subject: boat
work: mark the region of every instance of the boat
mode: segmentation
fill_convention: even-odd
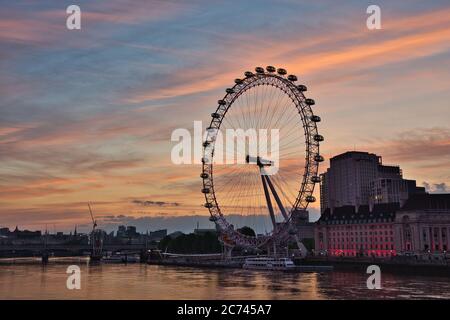
[[[123,258],[122,262],[127,263],[139,263],[140,261],[139,255],[134,255],[136,254],[129,255],[125,254],[123,257]]]
[[[295,266],[292,260],[288,258],[263,257],[262,257],[255,258],[247,258],[243,266],[244,269],[268,270],[277,270],[284,271],[295,270]]]

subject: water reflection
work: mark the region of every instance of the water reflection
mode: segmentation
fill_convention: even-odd
[[[0,299],[220,299],[338,299],[419,299],[450,298],[450,284],[447,278],[409,276],[382,274],[382,290],[368,290],[366,286],[367,274],[360,272],[292,273],[256,271],[231,269],[202,269],[143,265],[139,264],[119,265],[110,264],[88,265],[80,260],[81,276],[81,290],[67,290],[66,285],[67,275],[65,270],[69,264],[51,264],[43,266],[37,264],[19,265],[0,265]]]

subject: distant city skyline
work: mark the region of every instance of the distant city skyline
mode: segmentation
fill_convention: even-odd
[[[201,215],[166,217],[137,217],[120,215],[116,217],[110,217],[105,221],[100,218],[98,227],[108,233],[112,231],[117,231],[118,226],[122,225],[129,226],[135,226],[138,232],[143,233],[147,231],[154,231],[162,229],[167,229],[168,233],[179,231],[187,234],[192,233],[198,224],[199,228],[215,229],[215,224],[208,220],[209,216]],[[248,226],[255,230],[256,233],[264,233],[271,230],[270,219],[267,215],[262,215],[246,217],[231,215],[228,220],[238,229],[244,226]],[[90,233],[92,230],[92,225],[86,224],[66,226],[59,229],[55,226],[51,225],[47,225],[47,230],[51,233],[61,232],[68,233],[73,232],[75,227],[77,227],[77,231],[83,233]],[[318,210],[314,210],[310,217],[311,221],[316,221],[320,216]],[[45,226],[42,227],[30,228],[30,231],[45,231]],[[19,230],[27,229],[19,224],[18,226]],[[7,226],[12,231],[17,226]]]
[[[82,11],[82,30],[67,31],[65,5],[52,1],[31,2],[25,6],[15,2],[3,2],[0,14],[0,161],[0,226],[40,229],[72,230],[76,224],[89,230],[90,220],[87,203],[92,203],[94,214],[104,226],[126,224],[158,229],[168,225],[173,230],[193,230],[198,215],[210,225],[201,190],[200,165],[173,165],[170,160],[170,133],[177,128],[192,128],[193,121],[207,121],[225,90],[238,77],[257,66],[274,65],[298,76],[300,83],[308,86],[307,96],[315,99],[317,114],[321,115],[320,131],[326,139],[321,145],[321,154],[326,158],[320,169],[325,172],[330,157],[349,150],[367,151],[383,156],[383,164],[400,164],[404,175],[433,192],[450,192],[450,135],[448,102],[450,98],[450,8],[448,1],[425,2],[414,0],[406,4],[379,0],[383,19],[381,30],[367,30],[366,23],[368,1],[348,1],[337,6],[329,2],[300,3],[287,0],[275,3],[263,1],[257,6],[251,1],[213,3],[198,0],[192,3],[158,1],[138,2],[110,0],[106,2],[78,1]],[[320,200],[309,209],[313,216],[318,213]],[[320,199],[318,186],[314,195]]]

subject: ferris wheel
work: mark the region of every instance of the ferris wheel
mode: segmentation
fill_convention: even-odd
[[[226,95],[218,101],[218,107],[211,115],[212,119],[206,132],[203,144],[202,173],[203,186],[202,191],[206,200],[204,206],[210,211],[211,219],[219,229],[222,242],[230,246],[237,246],[259,248],[284,239],[297,232],[290,221],[294,212],[306,209],[310,203],[316,201],[313,193],[315,184],[319,182],[318,166],[324,159],[319,152],[319,143],[325,139],[318,133],[317,124],[322,119],[313,113],[314,100],[305,97],[306,85],[296,85],[296,75],[288,75],[285,69],[268,66],[265,68],[257,67],[254,72],[247,71],[244,78],[235,79],[233,86],[226,89]],[[266,216],[269,229],[257,235],[244,234],[229,221],[231,216],[244,216],[248,218]],[[241,150],[237,148],[239,141],[231,144],[226,133],[239,131],[244,132],[254,132],[277,138],[270,142],[268,148],[271,152],[262,152],[260,148],[252,148],[250,138],[236,136],[236,140],[242,139]],[[236,161],[225,161],[231,159]]]

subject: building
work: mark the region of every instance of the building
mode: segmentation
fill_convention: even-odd
[[[175,239],[179,237],[180,236],[184,235],[184,233],[180,231],[176,231],[174,232],[173,232],[167,235],[171,238],[174,239]]]
[[[194,230],[194,234],[197,235],[204,235],[208,233],[215,234],[213,235],[217,234],[217,230],[215,229],[199,228],[195,228]]]
[[[324,213],[326,209],[330,209],[332,213],[335,208],[347,206],[353,206],[357,208],[360,206],[369,206],[371,210],[375,204],[387,203],[391,203],[395,202],[402,206],[411,194],[420,193],[425,193],[424,188],[417,188],[415,180],[407,180],[403,179],[402,172],[399,166],[390,166],[382,164],[382,158],[378,155],[366,152],[354,151],[350,151],[336,156],[330,159],[330,167],[321,177],[320,193],[321,197],[321,212]]]
[[[358,207],[348,206],[337,207],[332,211],[328,207],[317,222],[315,229],[315,242],[316,254],[329,256],[370,257],[390,257],[413,252],[418,255],[430,253],[445,253],[450,246],[449,240],[450,230],[450,194],[413,194],[401,208],[398,202],[376,204],[371,208],[367,205]]]
[[[396,255],[394,240],[394,227],[395,213],[399,206],[396,202],[392,204],[376,204],[370,212],[368,205],[362,206],[357,211],[355,206],[344,206],[335,208],[333,214],[329,208],[327,208],[316,224],[315,233],[315,247],[316,253],[323,255],[336,256],[373,256],[384,257]]]
[[[346,152],[330,159],[330,168],[322,175],[321,188],[322,190],[321,195],[323,206],[320,208],[323,213],[328,207],[332,210],[337,207],[350,206],[368,205],[369,193],[369,183],[377,178],[377,173],[378,167],[381,163],[381,159],[379,156],[365,152]]]
[[[398,212],[394,223],[395,237],[395,246],[397,250],[404,252],[413,252],[434,253],[447,252],[450,247],[450,194],[433,194],[432,196],[428,195],[417,195],[408,200],[402,210]]]
[[[1,227],[3,228],[0,228],[0,235],[5,236],[9,235],[10,232],[9,228],[5,227]]]
[[[158,230],[150,232],[148,236],[149,241],[159,241],[166,237],[167,235],[167,229],[161,229],[163,230]]]
[[[126,226],[122,225],[119,225],[118,228],[116,235],[119,238],[125,238],[127,236],[126,233]]]
[[[299,240],[310,239],[314,239],[314,231],[315,223],[309,222],[309,212],[305,210],[296,210],[292,212],[291,221],[291,222],[295,227]]]
[[[127,226],[126,231],[126,236],[130,238],[131,238],[139,236],[139,235],[135,226]]]
[[[14,244],[32,244],[41,243],[42,241],[42,235],[41,231],[39,231],[19,230],[18,226],[16,226],[16,227],[13,231],[6,235],[13,245]]]
[[[129,226],[119,225],[117,230],[116,235],[118,238],[136,238],[140,236],[140,235],[137,231],[135,226]]]
[[[370,182],[370,191],[369,204],[371,207],[375,204],[384,203],[399,203],[402,207],[408,199],[410,195],[420,193],[425,195],[425,189],[421,187],[416,187],[416,180],[409,180],[401,178],[394,179],[390,178],[378,178]]]

